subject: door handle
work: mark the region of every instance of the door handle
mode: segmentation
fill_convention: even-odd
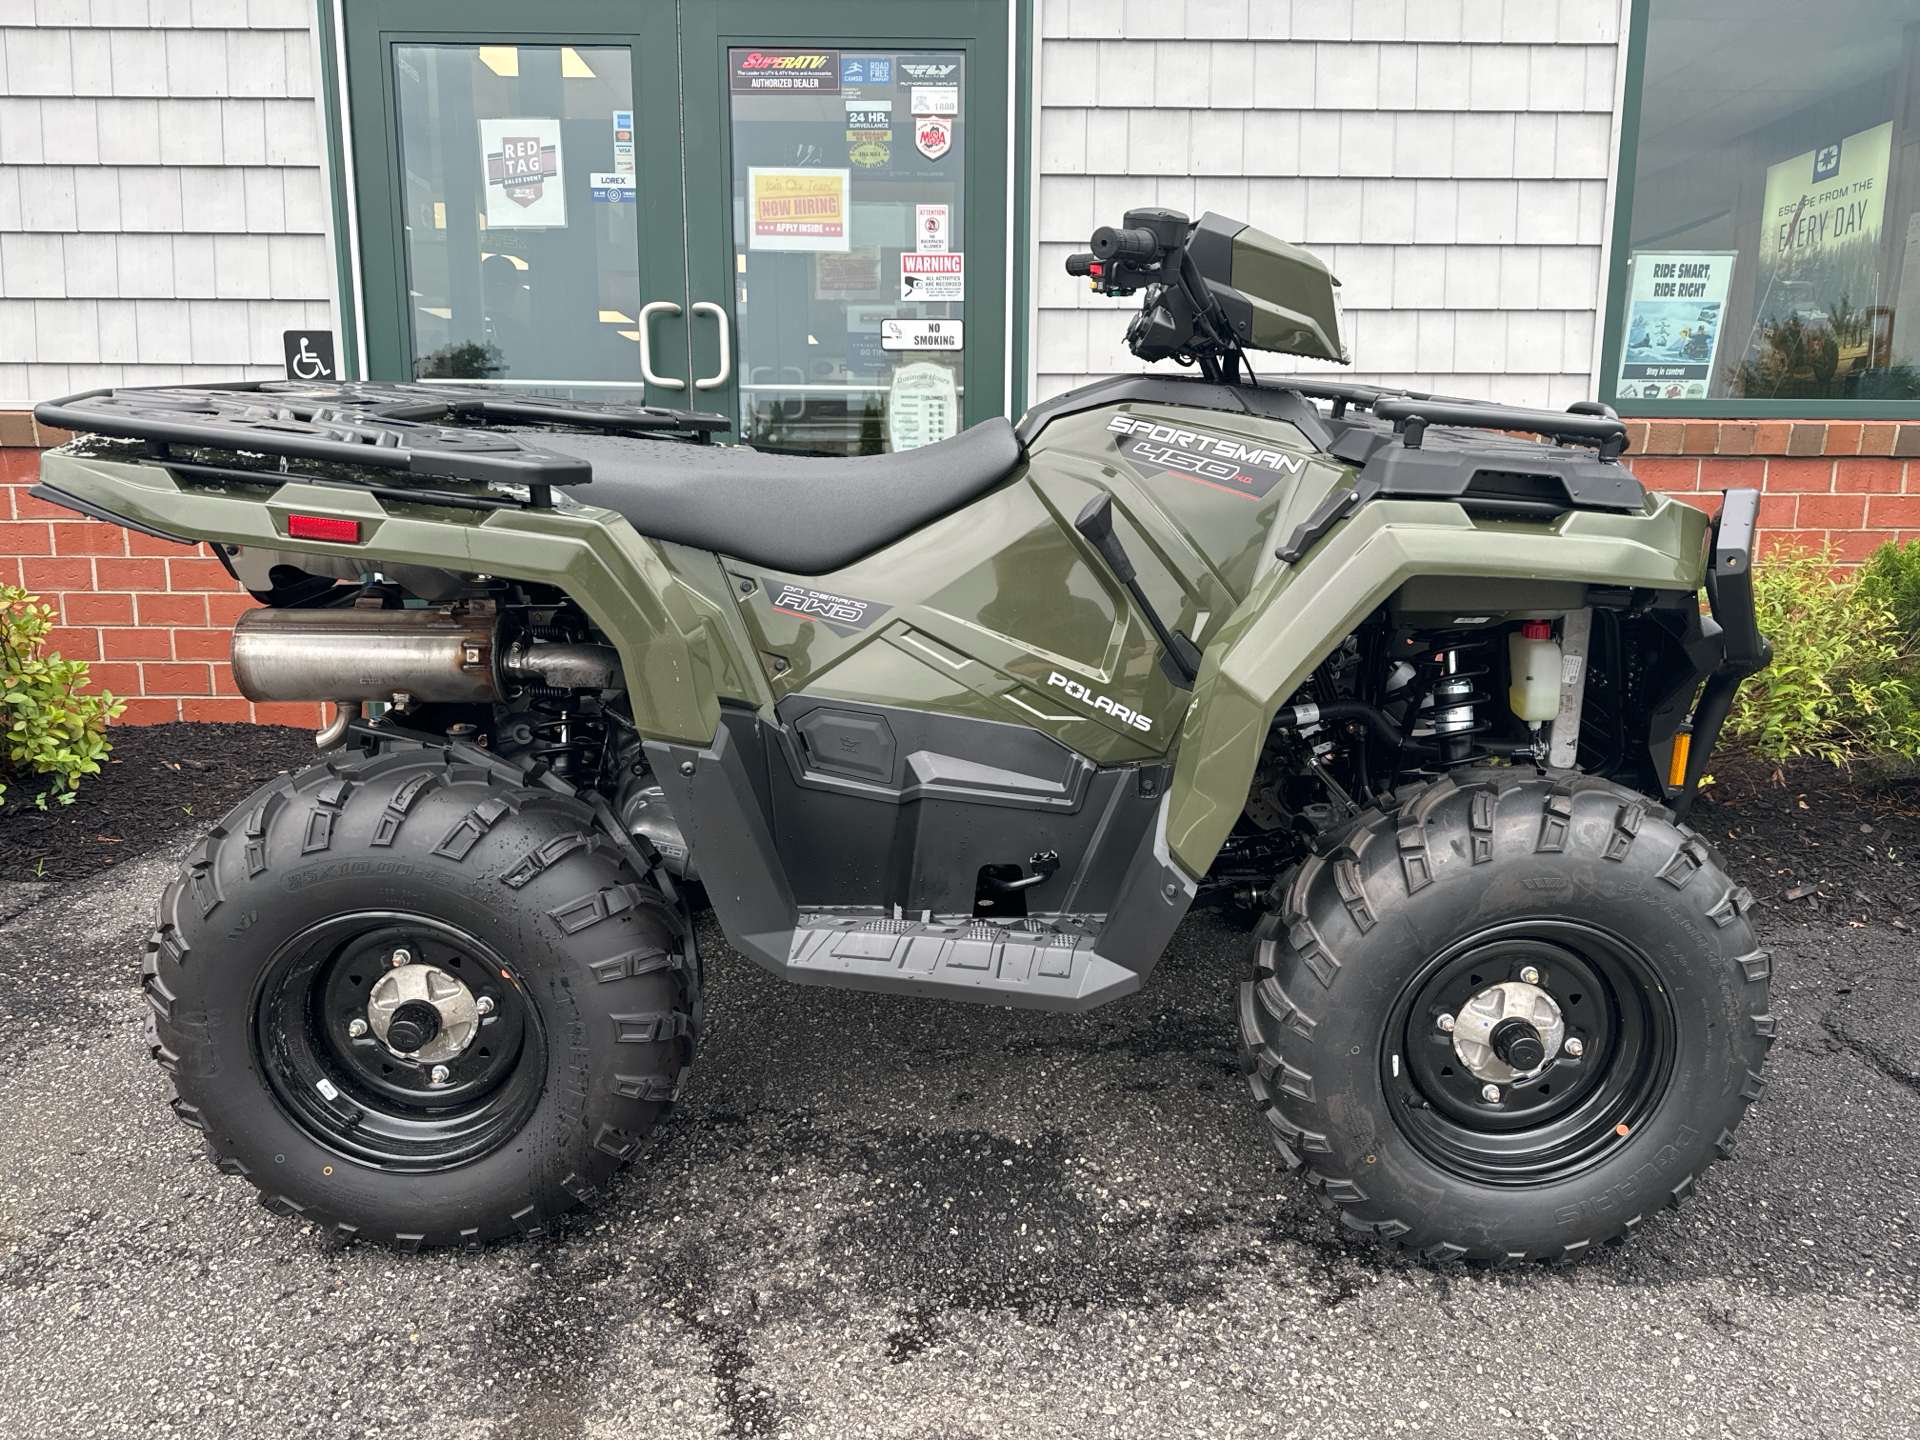
[[[731,369],[730,325],[726,310],[721,305],[707,301],[693,303],[691,308],[694,315],[711,314],[718,324],[720,354],[718,371],[714,376],[695,380],[695,388],[703,390],[715,389],[725,384],[730,377]]]
[[[652,316],[656,313],[682,314],[680,305],[670,301],[654,301],[642,306],[638,318],[638,328],[640,351],[640,366],[643,379],[648,384],[671,390],[679,390],[685,387],[683,379],[659,377],[653,372],[650,342]]]

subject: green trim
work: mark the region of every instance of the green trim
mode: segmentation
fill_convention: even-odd
[[[1637,155],[1651,0],[1632,0],[1618,152],[1615,159],[1616,192],[1609,272],[1602,312],[1603,336],[1600,373],[1595,380],[1595,394],[1624,416],[1643,419],[1781,419],[1832,420],[1913,419],[1920,416],[1920,402],[1895,400],[1750,400],[1726,399],[1655,401],[1619,399],[1616,390],[1625,302],[1635,180],[1634,159]]]
[[[1614,160],[1615,190],[1609,269],[1602,297],[1603,343],[1594,394],[1620,411],[1621,403],[1615,394],[1621,342],[1620,316],[1625,293],[1635,179],[1633,159],[1637,154],[1646,40],[1650,0],[1632,0],[1628,16],[1627,55],[1619,131],[1619,147]],[[1682,413],[1680,408],[1638,401],[1628,402],[1623,414]]]
[[[331,0],[315,0],[320,58],[320,79],[328,173],[327,179],[335,246],[336,323],[339,331],[336,355],[343,379],[360,380],[357,313],[359,298],[354,280],[352,253],[357,240],[350,223],[345,158],[342,149],[341,89],[337,61],[339,52]]]
[[[1016,65],[1013,207],[1014,273],[1009,279],[1013,286],[1011,391],[1008,397],[1008,414],[1017,418],[1027,409],[1030,335],[1033,323],[1032,292],[1032,231],[1031,198],[1034,141],[1032,121],[1035,64],[1039,55],[1034,40],[1034,0],[1016,0]]]

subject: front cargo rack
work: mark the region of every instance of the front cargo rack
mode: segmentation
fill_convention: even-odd
[[[1563,412],[1342,382],[1290,377],[1283,385],[1305,399],[1331,401],[1323,447],[1330,455],[1361,467],[1353,486],[1333,491],[1274,554],[1282,563],[1295,563],[1349,513],[1372,499],[1446,499],[1489,518],[1547,521],[1578,508],[1631,514],[1645,506],[1646,491],[1619,458],[1627,444],[1626,426],[1608,406],[1580,401]],[[1548,445],[1515,438],[1513,432],[1540,436]]]
[[[577,427],[704,444],[732,425],[721,415],[643,406],[587,402],[453,386],[379,382],[255,382],[96,390],[40,404],[33,413],[42,424],[111,438],[146,442],[144,461],[184,473],[261,483],[297,481],[362,489],[390,497],[473,508],[551,507],[553,487],[589,484],[592,467],[581,458],[542,448],[501,426]],[[303,471],[290,466],[295,461],[524,488],[527,499],[371,483],[336,470]],[[279,458],[277,470],[174,455],[175,447]]]
[[[1605,461],[1624,453],[1627,442],[1626,426],[1608,406],[1581,401],[1564,412],[1343,382],[1290,377],[1280,385],[1303,396],[1332,402],[1332,419],[1343,420],[1350,410],[1371,412],[1377,419],[1388,422],[1409,448],[1419,448],[1429,425],[1538,434],[1559,444],[1592,446]]]

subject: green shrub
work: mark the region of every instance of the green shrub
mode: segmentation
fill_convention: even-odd
[[[1908,604],[1920,615],[1920,554],[1909,558],[1889,544],[1854,576],[1836,571],[1830,553],[1791,550],[1774,553],[1754,568],[1759,626],[1774,644],[1773,664],[1744,683],[1728,720],[1728,732],[1773,761],[1806,754],[1839,763],[1870,755],[1920,756],[1920,647],[1897,615]]]
[[[1901,546],[1890,541],[1880,546],[1860,569],[1859,580],[1864,592],[1889,606],[1902,635],[1911,643],[1920,640],[1920,540]]]
[[[43,809],[50,794],[61,804],[71,803],[81,777],[97,773],[111,746],[105,735],[106,727],[125,707],[109,693],[81,694],[87,682],[88,664],[45,654],[46,638],[56,619],[52,605],[37,604],[39,598],[15,587],[0,587],[0,724],[5,724],[4,746],[0,748],[0,775],[52,775],[53,782],[36,800]],[[7,786],[0,780],[0,798]]]

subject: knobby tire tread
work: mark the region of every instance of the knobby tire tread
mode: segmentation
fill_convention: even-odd
[[[1567,1263],[1631,1236],[1657,1205],[1680,1205],[1706,1166],[1732,1153],[1735,1128],[1766,1085],[1759,1075],[1776,1029],[1768,1004],[1770,964],[1746,920],[1752,896],[1726,875],[1720,854],[1663,806],[1604,779],[1568,773],[1479,767],[1402,788],[1317,843],[1312,854],[1276,880],[1254,933],[1255,975],[1240,987],[1237,1009],[1242,1071],[1285,1170],[1297,1173],[1339,1213],[1342,1226],[1436,1262],[1458,1259],[1502,1267],[1533,1261]],[[1315,1078],[1326,1059],[1325,1023],[1341,1004],[1354,955],[1367,934],[1430,886],[1476,871],[1483,879],[1515,860],[1517,819],[1532,833],[1531,861],[1572,871],[1594,865],[1623,872],[1636,863],[1675,901],[1690,908],[1717,945],[1717,974],[1738,991],[1739,1033],[1730,1036],[1741,1080],[1720,1114],[1698,1127],[1705,1136],[1680,1172],[1660,1175],[1660,1193],[1641,1208],[1561,1242],[1510,1249],[1436,1231],[1409,1202],[1369,1194],[1368,1179],[1329,1137],[1338,1134],[1337,1110],[1346,1099]]]
[[[193,849],[160,899],[158,922],[143,951],[146,1044],[168,1083],[168,1104],[180,1122],[200,1132],[217,1168],[253,1183],[267,1209],[306,1221],[335,1240],[371,1239],[406,1250],[445,1244],[475,1245],[511,1234],[540,1234],[566,1209],[595,1200],[681,1093],[693,1058],[701,1012],[698,960],[685,908],[655,884],[646,860],[567,784],[549,776],[534,781],[520,766],[473,747],[393,741],[365,753],[355,747],[333,752],[305,771],[271,783],[226,814]],[[586,1140],[561,1146],[570,1162],[541,1197],[474,1225],[438,1224],[431,1214],[377,1231],[356,1226],[301,1189],[279,1185],[239,1153],[249,1148],[209,1119],[208,1077],[195,1074],[214,1007],[183,1004],[180,997],[195,989],[193,971],[218,947],[244,941],[264,906],[242,913],[228,892],[272,883],[278,870],[327,858],[356,827],[371,837],[356,853],[369,857],[426,856],[455,871],[475,871],[473,882],[519,894],[535,880],[590,870],[577,895],[533,919],[557,948],[589,940],[601,923],[618,917],[645,931],[637,943],[583,964],[581,1013],[605,1031],[604,1055],[617,1057],[606,1103]],[[566,827],[537,845],[480,850],[481,839],[530,815]],[[469,791],[450,825],[428,801],[449,790]],[[571,1038],[552,1034],[548,1044],[565,1050]],[[612,1062],[595,1059],[596,1074]]]

